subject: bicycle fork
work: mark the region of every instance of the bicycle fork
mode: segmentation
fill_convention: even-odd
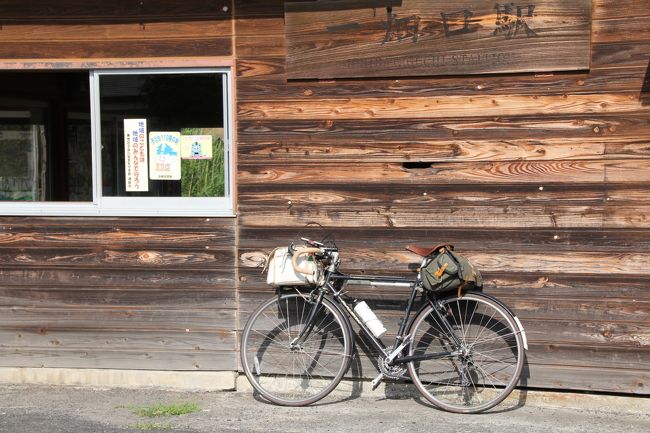
[[[311,308],[308,314],[306,322],[306,326],[300,331],[299,335],[290,342],[289,347],[291,349],[299,348],[307,339],[311,333],[315,325],[315,319],[320,310],[322,306],[322,300],[324,296],[324,292],[320,292],[318,297],[315,303]]]

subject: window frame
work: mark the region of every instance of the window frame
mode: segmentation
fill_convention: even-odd
[[[233,123],[233,109],[234,103],[232,87],[232,67],[151,67],[121,69],[117,68],[100,68],[88,70],[90,97],[92,180],[93,201],[81,202],[48,201],[38,202],[12,202],[0,201],[0,215],[13,216],[171,216],[194,217],[234,217],[234,164],[232,139]],[[104,75],[173,74],[186,74],[197,73],[213,73],[222,75],[223,79],[224,168],[225,182],[224,197],[103,197],[102,190],[101,137],[100,77]]]

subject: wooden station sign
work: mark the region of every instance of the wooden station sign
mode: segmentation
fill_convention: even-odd
[[[479,0],[317,0],[285,3],[285,24],[287,47],[286,67],[289,78],[298,79],[358,77],[389,77],[559,71],[589,69],[591,53],[591,0],[523,0],[517,1]]]

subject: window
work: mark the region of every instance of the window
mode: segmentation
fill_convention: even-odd
[[[230,73],[228,69],[207,68],[203,69],[101,70],[86,72],[14,72],[0,73],[0,213],[7,215],[110,215],[225,216],[233,214],[230,147]]]

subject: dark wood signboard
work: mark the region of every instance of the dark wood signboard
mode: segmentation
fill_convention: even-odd
[[[384,77],[582,70],[589,68],[591,52],[591,0],[526,0],[502,2],[497,0],[400,0],[318,0],[285,3],[285,25],[287,45],[287,73],[290,78]]]

